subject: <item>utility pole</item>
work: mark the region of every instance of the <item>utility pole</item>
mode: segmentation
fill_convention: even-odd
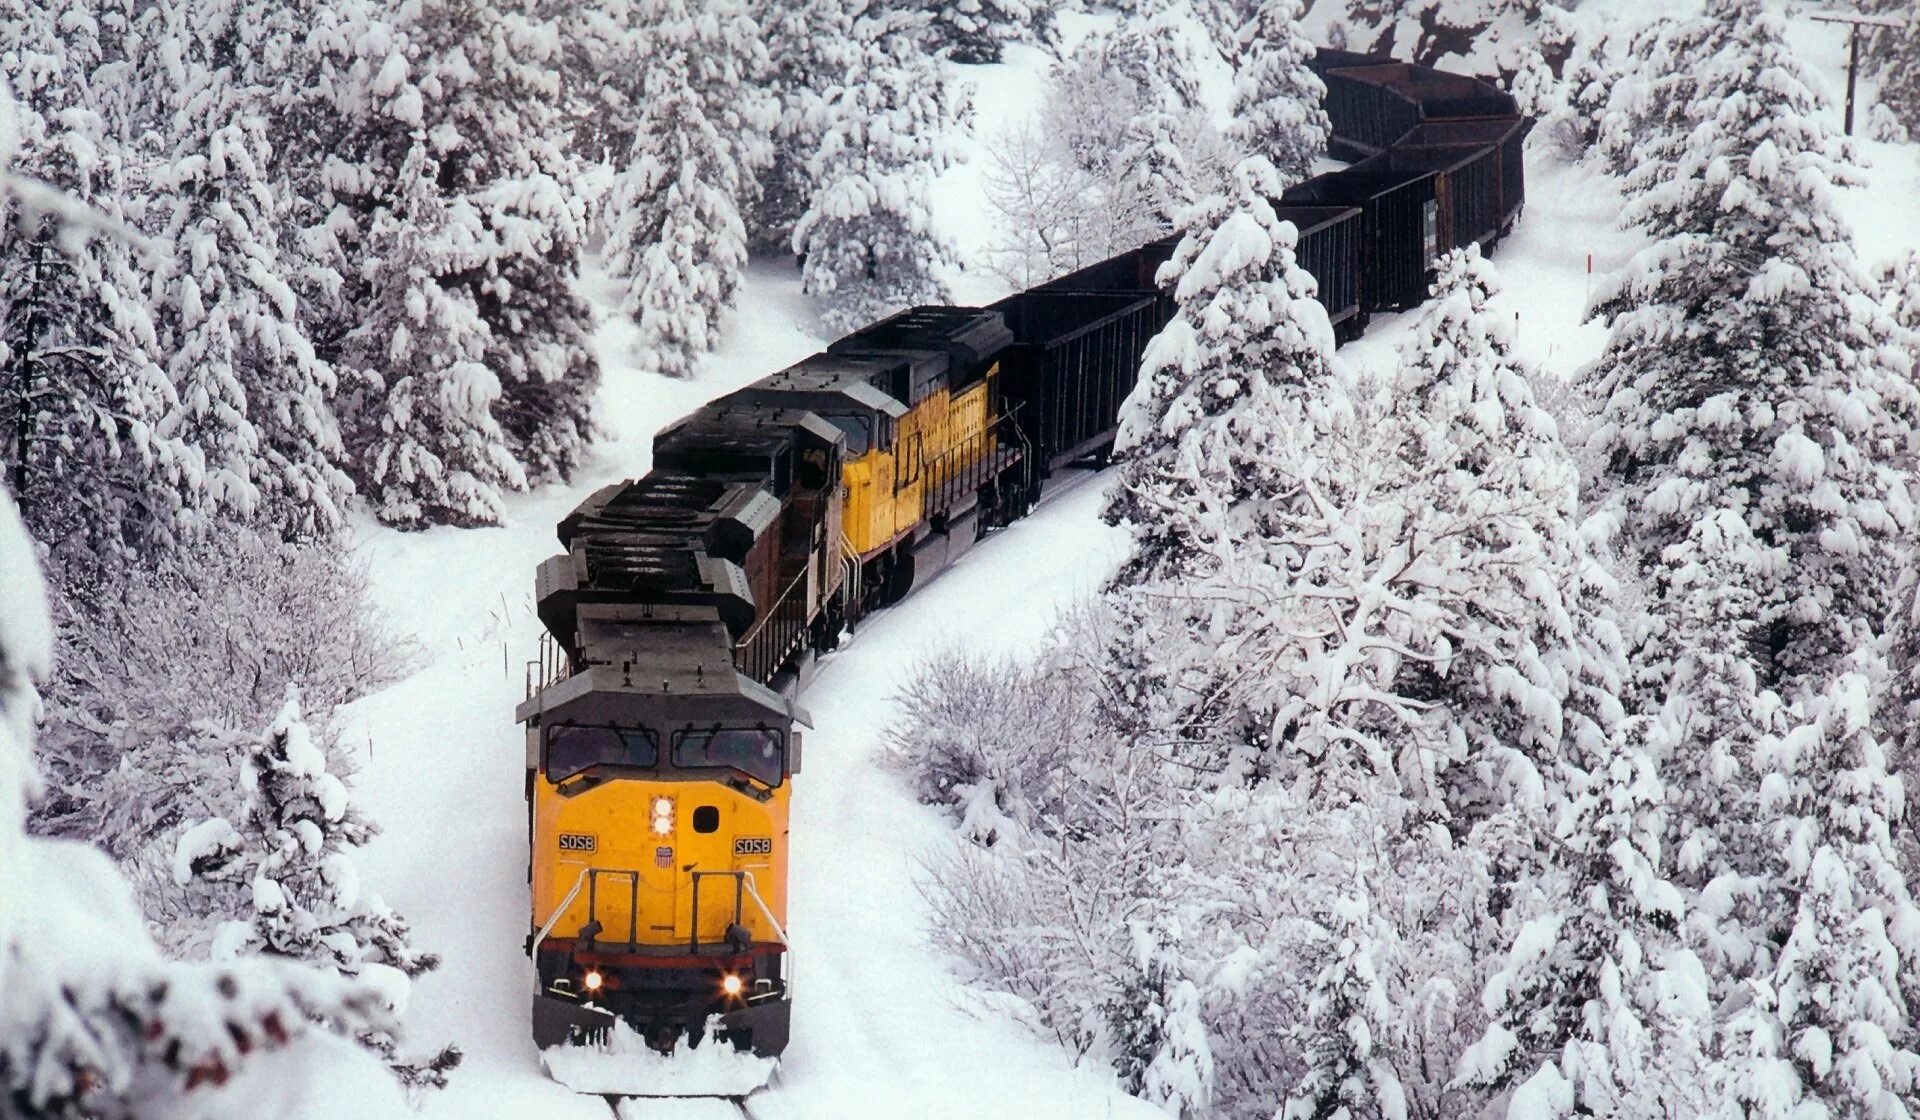
[[[1855,13],[1830,13],[1811,16],[1816,22],[1850,24],[1849,60],[1844,122],[1845,134],[1853,136],[1855,123],[1855,96],[1862,27],[1893,28],[1903,26],[1902,21],[1890,16],[1878,16]]]

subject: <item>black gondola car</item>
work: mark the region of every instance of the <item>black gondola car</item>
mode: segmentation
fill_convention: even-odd
[[[1427,122],[1404,138],[1404,144],[1420,147],[1457,144],[1492,144],[1496,149],[1499,190],[1500,235],[1510,232],[1524,205],[1524,146],[1533,122],[1527,117],[1461,118]]]
[[[1294,223],[1299,235],[1295,253],[1299,263],[1317,282],[1318,296],[1341,337],[1356,337],[1365,326],[1361,276],[1363,239],[1362,210],[1350,206],[1276,205],[1277,218]],[[1034,291],[1061,292],[1140,292],[1160,295],[1163,321],[1172,316],[1171,292],[1156,284],[1157,270],[1171,257],[1181,238],[1173,236],[1085,267],[1036,287]]]
[[[1328,91],[1324,104],[1332,126],[1332,134],[1329,139],[1329,154],[1340,159],[1360,160],[1376,155],[1390,148],[1397,140],[1422,122],[1421,105],[1404,91],[1368,76],[1376,68],[1365,67],[1330,71],[1323,75]]]
[[[1356,338],[1367,323],[1362,280],[1365,242],[1364,210],[1351,206],[1290,206],[1282,204],[1275,207],[1278,218],[1294,223],[1300,235],[1295,249],[1299,265],[1316,280],[1318,301],[1324,306],[1339,338]]]
[[[1170,259],[1180,240],[1178,235],[1163,238],[1105,260],[1091,264],[1036,286],[1033,291],[1150,292],[1159,290],[1155,277],[1160,266]]]
[[[1168,320],[1168,302],[1159,291],[1077,292],[1036,289],[1009,297],[992,307],[1003,315],[1016,341],[1002,356],[1002,397],[1032,445],[1043,476],[1072,462],[1099,452],[1114,439],[1121,404],[1135,384],[1145,347]]]

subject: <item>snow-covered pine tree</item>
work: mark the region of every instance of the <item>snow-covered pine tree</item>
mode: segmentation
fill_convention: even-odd
[[[1102,48],[1104,62],[1126,77],[1144,96],[1131,118],[1123,122],[1117,136],[1108,133],[1094,142],[1109,151],[1114,194],[1139,200],[1134,204],[1154,216],[1154,228],[1142,232],[1144,241],[1173,227],[1176,213],[1214,189],[1230,189],[1228,184],[1206,184],[1193,165],[1186,140],[1200,128],[1196,61],[1174,11],[1161,9],[1141,24],[1122,27]]]
[[[1878,80],[1875,102],[1867,111],[1867,126],[1876,139],[1901,142],[1920,134],[1920,11],[1907,0],[1864,0],[1857,9],[1902,21],[1898,27],[1873,30],[1868,33],[1867,71]]]
[[[1380,932],[1365,895],[1346,894],[1332,900],[1325,935],[1328,942],[1326,962],[1312,983],[1305,1039],[1306,1072],[1281,1111],[1281,1120],[1407,1120],[1407,1098],[1397,1073],[1376,1051],[1394,1011],[1387,984],[1378,970]]]
[[[497,523],[504,515],[503,492],[525,488],[529,480],[493,414],[502,386],[487,362],[489,330],[469,289],[445,284],[441,278],[471,265],[456,251],[486,237],[479,215],[463,201],[446,202],[437,187],[437,161],[424,137],[409,152],[364,233],[369,298],[360,326],[342,341],[346,362],[362,372],[356,408],[359,485],[380,520],[403,526]]]
[[[284,172],[288,178],[301,265],[292,280],[303,296],[316,349],[340,376],[338,407],[348,470],[376,517],[404,526],[498,521],[504,492],[525,487],[528,476],[498,418],[503,384],[486,362],[497,347],[473,289],[486,272],[491,235],[479,210],[442,182],[443,160],[460,143],[458,127],[446,122],[445,103],[474,71],[461,60],[444,81],[436,76],[436,57],[448,57],[447,13],[427,5],[386,10],[364,0],[341,0],[303,8],[309,31],[286,52],[286,73],[274,97]]]
[[[245,802],[237,823],[220,816],[197,822],[178,836],[173,867],[174,884],[208,896],[212,911],[250,913],[250,920],[229,922],[216,933],[212,949],[215,960],[229,960],[261,953],[324,965],[381,991],[391,1006],[404,1007],[410,979],[439,966],[439,956],[416,950],[409,942],[409,925],[378,898],[364,891],[350,851],[375,837],[378,829],[352,806],[346,785],[327,770],[327,759],[302,714],[298,690],[289,684],[287,700],[269,728],[249,745],[240,777]],[[440,1085],[461,1056],[456,1047],[419,1062],[398,1061],[394,1034],[382,1030],[362,1037],[411,1082]]]
[[[11,491],[36,539],[55,543],[63,563],[171,548],[180,501],[179,473],[188,449],[159,430],[162,419],[178,402],[158,360],[152,319],[141,294],[146,283],[123,206],[130,171],[119,131],[106,120],[92,77],[108,58],[92,7],[78,0],[13,7],[0,18],[0,77],[19,99],[14,173],[41,185],[31,196],[17,191],[0,198],[0,482]],[[65,206],[89,207],[89,216],[62,222]]]
[[[1256,156],[1240,164],[1232,194],[1214,196],[1184,213],[1185,236],[1162,274],[1174,287],[1178,315],[1147,348],[1139,383],[1123,407],[1118,445],[1125,462],[1107,517],[1131,525],[1134,552],[1114,579],[1113,600],[1126,622],[1116,627],[1115,660],[1127,704],[1141,707],[1142,731],[1160,741],[1196,740],[1198,756],[1187,761],[1233,782],[1283,765],[1291,774],[1321,766],[1336,783],[1347,764],[1389,772],[1392,762],[1381,741],[1342,726],[1348,715],[1370,720],[1378,689],[1334,671],[1318,690],[1292,675],[1319,673],[1329,653],[1315,642],[1338,594],[1309,584],[1345,565],[1327,561],[1364,529],[1337,530],[1367,500],[1379,470],[1368,466],[1352,388],[1328,369],[1332,330],[1293,254],[1296,232],[1276,217],[1269,200],[1279,194],[1277,172]],[[1320,621],[1294,617],[1295,606]]]
[[[590,344],[591,310],[575,288],[586,216],[583,203],[571,185],[558,83],[562,35],[557,25],[571,18],[571,7],[552,8],[536,0],[421,0],[408,34],[425,50],[416,60],[419,88],[440,94],[428,100],[425,126],[437,160],[436,181],[449,199],[470,207],[480,220],[483,237],[469,244],[466,268],[439,277],[444,286],[465,288],[486,328],[484,360],[500,381],[500,395],[492,411],[530,483],[567,479],[578,464],[592,433],[590,411],[600,372]]]
[[[1875,821],[1899,809],[1885,789],[1886,755],[1863,725],[1861,693],[1885,680],[1878,643],[1913,520],[1905,475],[1920,409],[1895,329],[1852,253],[1852,235],[1836,212],[1830,184],[1845,177],[1843,144],[1823,125],[1805,68],[1789,52],[1780,20],[1753,0],[1712,0],[1703,20],[1740,29],[1709,57],[1685,60],[1696,89],[1666,182],[1649,185],[1628,211],[1660,236],[1604,287],[1597,308],[1611,320],[1608,345],[1587,376],[1603,407],[1593,446],[1607,463],[1596,486],[1603,519],[1648,591],[1647,621],[1635,638],[1639,710],[1660,718],[1677,817],[1677,880],[1702,892],[1692,923],[1717,981],[1728,1100],[1790,1104],[1804,1095],[1842,1113],[1884,1111],[1914,1076],[1913,1029],[1901,999],[1883,994],[1886,975],[1913,976],[1915,941],[1878,932],[1912,911],[1903,883],[1883,873],[1899,859]],[[1835,877],[1835,860],[1868,874]],[[1802,931],[1820,928],[1818,951]]]
[[[641,365],[672,376],[690,376],[698,359],[718,345],[720,320],[734,305],[747,257],[744,214],[754,206],[757,173],[771,161],[776,108],[770,96],[754,91],[769,66],[757,26],[744,11],[730,5],[695,12],[682,0],[652,0],[639,6],[642,30],[635,33],[645,46],[639,102],[642,109],[627,164],[610,190],[606,207],[608,267],[628,284],[624,310],[640,324]]]
[[[1245,152],[1267,158],[1281,174],[1283,183],[1291,184],[1307,178],[1315,161],[1325,155],[1331,125],[1322,104],[1326,94],[1325,84],[1309,67],[1316,50],[1299,26],[1303,8],[1300,0],[1278,0],[1260,5],[1255,16],[1240,30],[1241,50],[1232,103],[1234,121],[1230,134]]]
[[[1383,420],[1395,430],[1394,456],[1407,570],[1392,581],[1407,608],[1431,611],[1427,634],[1415,640],[1393,688],[1434,701],[1435,734],[1460,737],[1443,757],[1402,756],[1401,771],[1408,795],[1438,800],[1429,806],[1461,834],[1494,812],[1519,811],[1534,816],[1534,832],[1544,831],[1549,801],[1565,783],[1559,772],[1567,749],[1577,741],[1592,750],[1621,718],[1625,662],[1609,584],[1578,531],[1577,470],[1552,417],[1537,403],[1532,372],[1514,356],[1511,322],[1489,305],[1499,281],[1476,245],[1441,257],[1431,299],[1401,357],[1401,371],[1379,404]]]
[[[1910,250],[1904,258],[1883,265],[1879,277],[1883,294],[1883,304],[1896,323],[1904,330],[1920,332],[1920,250]]]
[[[1632,196],[1646,194],[1669,182],[1690,148],[1692,128],[1701,120],[1698,110],[1702,89],[1698,65],[1723,49],[1744,31],[1736,24],[1708,14],[1688,17],[1662,17],[1636,30],[1618,61],[1624,73],[1612,77],[1599,135],[1601,152],[1608,170],[1622,177],[1624,189]],[[1633,220],[1659,236],[1681,227],[1658,225],[1656,215],[1648,214]]]
[[[760,0],[754,12],[768,48],[767,90],[773,95],[778,113],[770,133],[770,158],[760,180],[753,209],[746,215],[750,245],[755,252],[791,253],[794,226],[806,210],[815,186],[808,166],[829,122],[824,103],[833,90],[836,76],[849,72],[861,49],[854,30],[857,0]]]
[[[828,124],[807,166],[816,188],[793,232],[793,249],[803,257],[803,289],[823,302],[822,323],[833,332],[858,328],[910,305],[944,302],[948,293],[940,274],[948,265],[949,249],[932,228],[929,201],[930,181],[953,159],[944,139],[961,108],[931,60],[917,53],[909,36],[893,32],[882,19],[861,22],[860,54],[822,105]]]
[[[1550,852],[1537,878],[1547,904],[1518,926],[1483,996],[1492,1018],[1483,1037],[1461,1056],[1457,1084],[1490,1092],[1513,1091],[1506,1115],[1514,1119],[1579,1115],[1705,1114],[1716,1101],[1711,1091],[1713,1069],[1706,1050],[1712,1036],[1712,1003],[1705,969],[1681,938],[1684,898],[1662,871],[1666,830],[1664,789],[1655,760],[1665,752],[1646,738],[1658,725],[1636,716],[1598,741],[1582,745],[1567,760],[1564,794],[1550,835],[1541,838]]]
[[[159,427],[195,448],[190,477],[214,507],[272,525],[288,535],[324,535],[341,526],[351,483],[337,465],[344,453],[331,401],[336,379],[305,333],[278,238],[288,222],[265,133],[269,90],[244,84],[245,73],[231,62],[245,53],[246,16],[227,3],[146,8],[138,30],[152,47],[142,53],[138,80],[156,111],[151,123],[170,148],[149,175],[152,195],[144,225],[163,247],[151,286],[160,344],[179,401]]]
[[[1000,62],[1005,44],[1020,41],[1044,41],[1051,37],[1057,0],[924,0],[926,10],[931,17],[926,33],[932,48],[960,63],[975,64]]]
[[[536,0],[423,1],[385,12],[355,1],[316,14],[315,57],[337,155],[321,168],[319,219],[305,231],[310,253],[332,253],[342,279],[320,347],[344,378],[342,417],[356,478],[381,517],[406,525],[497,521],[503,491],[569,475],[592,433],[588,414],[599,371],[586,342],[591,311],[575,290],[585,205],[569,183],[574,164],[564,152],[559,74],[566,41],[554,24],[565,15]]]

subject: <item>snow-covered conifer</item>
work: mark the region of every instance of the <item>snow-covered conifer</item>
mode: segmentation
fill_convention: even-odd
[[[555,25],[565,14],[527,0],[423,1],[384,15],[356,4],[318,15],[330,53],[322,61],[341,159],[327,161],[321,181],[327,201],[307,238],[340,254],[343,283],[323,348],[343,378],[342,418],[355,477],[379,516],[403,525],[497,520],[502,492],[571,473],[592,433],[588,413],[599,370],[587,342],[590,310],[574,288],[585,219],[584,201],[570,186],[571,161],[562,150],[560,76],[565,40]]]
[[[1896,861],[1873,822],[1898,809],[1885,792],[1885,750],[1862,725],[1862,691],[1882,687],[1879,640],[1913,518],[1904,474],[1920,409],[1894,325],[1855,259],[1829,184],[1844,179],[1843,146],[1821,121],[1805,68],[1788,51],[1779,19],[1749,0],[1713,0],[1705,18],[1740,28],[1709,57],[1687,62],[1696,96],[1669,147],[1672,173],[1636,198],[1627,213],[1660,236],[1603,289],[1598,309],[1610,319],[1609,343],[1588,377],[1603,406],[1593,445],[1607,464],[1596,486],[1602,517],[1649,596],[1634,648],[1640,710],[1661,719],[1676,820],[1677,880],[1703,893],[1690,923],[1717,984],[1721,1051],[1743,1055],[1726,1076],[1782,1078],[1768,1096],[1787,1103],[1806,1093],[1831,1110],[1872,1112],[1909,1074],[1913,1037],[1904,1007],[1891,1023],[1879,988],[1887,971],[1832,971],[1832,960],[1862,961],[1893,946],[1907,977],[1917,944],[1877,936],[1870,920],[1827,934],[1838,957],[1823,957],[1800,931],[1854,910],[1891,922],[1912,905],[1882,871]],[[1810,968],[1846,993],[1816,1012],[1805,996]],[[1845,882],[1828,872],[1833,858],[1872,871]],[[1828,1055],[1850,1053],[1848,1076],[1826,1077]],[[1864,1033],[1888,1041],[1851,1051]]]
[[[1121,978],[1120,991],[1103,1011],[1116,1037],[1114,1066],[1127,1090],[1181,1117],[1207,1115],[1213,1098],[1215,1070],[1198,988],[1185,974],[1176,949],[1179,931],[1133,924],[1131,970]]]
[[[1305,1074],[1289,1096],[1280,1120],[1407,1120],[1407,1100],[1398,1074],[1377,1051],[1394,1011],[1386,983],[1379,974],[1377,932],[1366,897],[1349,894],[1332,899],[1325,937],[1329,944],[1326,963],[1312,982],[1305,1041]]]
[[[1905,258],[1883,265],[1880,276],[1884,305],[1897,324],[1905,330],[1920,332],[1920,250],[1911,250]]]
[[[494,411],[502,384],[487,362],[489,329],[470,291],[441,282],[463,262],[449,250],[485,237],[478,214],[462,201],[445,203],[436,186],[436,163],[422,141],[399,168],[390,193],[373,215],[365,236],[371,283],[363,324],[345,341],[345,357],[365,380],[358,390],[356,460],[360,489],[382,521],[413,528],[435,523],[476,524],[497,522],[503,515],[502,493],[527,486],[527,473],[511,451]]]
[[[166,963],[154,949],[122,881],[105,859],[82,844],[28,837],[23,828],[27,801],[39,788],[31,754],[38,685],[52,665],[53,637],[39,565],[11,497],[0,491],[0,582],[9,596],[0,617],[0,898],[33,900],[31,906],[0,906],[0,1098],[8,1115],[26,1118],[70,1116],[131,1117],[166,1113],[232,1117],[255,1113],[263,1101],[218,1099],[214,1091],[248,1066],[276,1061],[267,1051],[285,1051],[278,1068],[282,1099],[267,1106],[283,1110],[293,1089],[316,1070],[308,1063],[329,1053],[315,1024],[351,1031],[392,1028],[392,1017],[372,988],[272,961],[220,968]],[[0,91],[0,191],[11,203],[70,204],[42,185],[15,179],[7,168],[20,132],[11,99]],[[368,1115],[398,1115],[403,1111],[396,1094],[362,1090],[356,1105]],[[16,232],[0,229],[8,253]],[[366,1071],[334,1067],[350,1077]]]
[[[586,217],[584,204],[569,182],[571,163],[564,150],[557,74],[562,38],[557,26],[571,15],[533,0],[423,0],[410,35],[426,49],[418,79],[422,91],[437,87],[441,100],[429,101],[426,121],[439,181],[451,201],[471,207],[482,223],[483,237],[466,249],[473,256],[462,271],[439,277],[443,283],[465,288],[486,327],[484,361],[500,380],[500,396],[492,412],[530,483],[570,478],[593,432],[589,413],[600,372],[589,340],[592,312],[575,288]]]
[[[1868,126],[1878,139],[1899,142],[1920,134],[1920,10],[1905,0],[1870,0],[1858,6],[1860,10],[1903,21],[1896,27],[1871,31],[1868,40],[1869,72],[1879,79],[1875,102],[1867,111]]]
[[[102,108],[113,101],[92,80],[108,56],[91,5],[69,1],[16,7],[0,17],[0,77],[18,98],[15,173],[40,185],[42,193],[0,197],[0,462],[7,485],[37,539],[55,543],[64,560],[107,557],[170,547],[182,498],[178,484],[188,448],[159,429],[178,399],[159,361],[152,316],[143,297],[145,260],[130,238],[125,196],[132,171],[121,136]],[[83,204],[92,216],[84,223],[58,221],[49,207]]]
[[[352,806],[347,786],[327,769],[327,759],[302,715],[297,689],[289,684],[286,701],[270,727],[249,745],[240,777],[244,800],[237,822],[220,816],[202,820],[185,829],[177,838],[173,869],[175,885],[212,896],[213,911],[251,915],[225,924],[215,934],[212,953],[217,961],[262,953],[325,965],[376,988],[394,1007],[404,1007],[409,980],[438,966],[439,956],[412,947],[407,922],[362,887],[351,852],[374,837],[378,829]],[[460,1057],[452,1048],[433,1058],[395,1066],[416,1079],[438,1085]],[[397,1040],[382,1031],[363,1040],[392,1060]]]
[[[1315,161],[1324,156],[1331,127],[1322,104],[1326,94],[1325,85],[1309,67],[1316,49],[1298,25],[1304,8],[1298,0],[1263,3],[1241,32],[1241,60],[1234,87],[1232,136],[1246,152],[1267,158],[1288,184],[1307,178]]]
[[[943,302],[949,249],[932,228],[928,194],[932,180],[952,159],[944,137],[960,109],[938,72],[904,35],[889,34],[880,21],[868,21],[861,52],[821,107],[830,122],[807,166],[816,185],[807,210],[795,226],[792,245],[804,259],[803,289],[823,302],[822,322],[832,331],[858,328],[907,306]]]
[[[627,279],[626,312],[640,324],[641,365],[676,377],[689,375],[698,359],[717,345],[721,317],[733,306],[747,258],[744,213],[754,205],[756,174],[771,161],[775,107],[768,96],[751,92],[769,65],[753,21],[740,9],[693,12],[679,0],[661,0],[642,6],[648,58],[642,69],[639,116],[627,165],[617,178],[607,199],[607,262],[614,275]]]
[[[806,209],[815,188],[808,165],[829,122],[823,103],[833,91],[836,76],[848,72],[861,49],[855,34],[855,14],[851,0],[805,0],[801,3],[761,0],[755,13],[768,48],[767,91],[773,96],[777,114],[770,135],[769,161],[761,175],[753,209],[745,215],[751,247],[756,251],[791,254],[793,228]]]
[[[926,0],[925,8],[932,17],[926,32],[933,47],[960,63],[994,63],[1000,61],[1004,45],[1014,41],[1044,39],[1050,36],[1056,0]]]
[[[1490,1091],[1514,1090],[1509,1117],[1576,1114],[1639,1115],[1670,1109],[1701,1115],[1714,1103],[1707,1047],[1712,1036],[1712,1006],[1705,968],[1680,938],[1685,901],[1662,871],[1666,830],[1664,790],[1655,761],[1663,752],[1646,738],[1658,725],[1640,716],[1570,756],[1564,777],[1565,796],[1546,842],[1550,853],[1538,875],[1547,904],[1520,923],[1483,995],[1492,1017],[1483,1036],[1461,1056],[1458,1083]],[[1553,1111],[1529,1112],[1520,1105],[1548,1091],[1563,1095]]]
[[[243,50],[237,39],[246,21],[221,4],[147,8],[141,32],[157,46],[143,56],[142,88],[170,94],[154,122],[171,146],[150,176],[155,197],[144,223],[163,245],[152,293],[161,346],[179,402],[162,421],[161,431],[193,446],[188,479],[216,507],[271,524],[290,534],[327,534],[342,524],[351,483],[337,465],[344,453],[331,403],[336,377],[307,338],[278,239],[287,222],[265,132],[266,91],[243,84],[244,75],[222,64]]]
[[[1599,488],[1612,520],[1646,571],[1669,580],[1685,577],[1658,558],[1704,519],[1725,511],[1746,523],[1767,571],[1756,636],[1763,688],[1838,665],[1886,615],[1887,583],[1867,573],[1884,570],[1909,511],[1896,464],[1906,453],[1918,404],[1905,376],[1910,361],[1889,345],[1893,324],[1867,295],[1874,290],[1852,254],[1850,235],[1832,202],[1836,140],[1815,117],[1816,103],[1800,65],[1786,50],[1775,21],[1738,0],[1716,0],[1712,15],[1748,28],[1709,62],[1693,65],[1704,95],[1673,178],[1632,202],[1628,216],[1672,233],[1638,255],[1601,290],[1596,308],[1611,321],[1608,347],[1588,376],[1603,406],[1594,441],[1609,462]]]

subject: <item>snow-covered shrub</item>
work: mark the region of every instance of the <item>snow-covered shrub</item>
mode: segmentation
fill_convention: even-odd
[[[143,906],[164,928],[175,949],[200,943],[212,916],[183,905],[171,886],[168,833],[191,820],[236,812],[245,741],[272,718],[290,684],[298,685],[330,751],[325,722],[335,708],[394,680],[405,666],[405,650],[375,622],[361,569],[330,546],[289,546],[237,534],[178,568],[104,570],[59,589],[60,657],[48,689],[43,748],[51,789],[36,811],[36,828],[58,835],[88,837],[123,863],[139,888]]]
[[[80,843],[31,838],[22,833],[25,801],[38,786],[31,756],[36,682],[44,678],[52,660],[53,636],[33,551],[9,496],[0,492],[0,583],[9,595],[0,617],[0,896],[9,902],[0,908],[0,1115],[27,1120],[44,1117],[167,1118],[314,1114],[292,1100],[301,1086],[322,1075],[364,1081],[350,1096],[360,1116],[406,1116],[396,1091],[382,1091],[376,1069],[328,1047],[324,1034],[393,1030],[394,1018],[375,986],[273,960],[195,966],[164,961],[150,940],[124,883],[104,856]],[[255,1070],[270,1070],[265,1081],[222,1092],[221,1087]],[[6,136],[7,105],[0,101],[0,137]],[[331,1108],[347,1102],[336,1085]]]
[[[955,810],[963,836],[989,846],[1006,830],[1046,828],[1059,810],[1072,770],[1097,754],[1086,745],[1092,706],[1086,690],[1061,688],[1060,675],[1019,663],[986,661],[953,653],[924,663],[900,689],[901,721],[894,730],[893,755],[911,779],[919,800]]]
[[[197,821],[179,833],[174,845],[172,877],[192,912],[247,915],[221,923],[213,932],[212,955],[218,961],[263,954],[325,965],[380,992],[395,1015],[404,1011],[410,979],[438,966],[440,957],[409,945],[409,925],[376,896],[364,892],[350,851],[376,836],[376,827],[351,805],[346,784],[328,770],[328,760],[303,717],[297,687],[289,684],[286,701],[267,730],[248,743],[239,776],[243,803],[236,817],[217,816]],[[360,1037],[411,1083],[444,1086],[447,1071],[459,1063],[460,1052],[453,1046],[420,1061],[399,1060],[393,1033],[373,1030]]]

